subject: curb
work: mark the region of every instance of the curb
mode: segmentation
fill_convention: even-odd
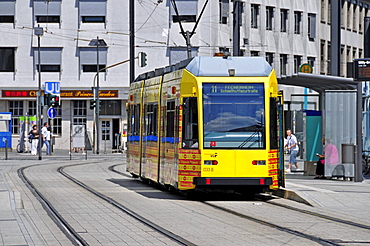
[[[277,190],[273,190],[272,193],[273,195],[286,199],[295,201],[313,207],[313,205],[305,199],[300,196],[295,192],[291,190],[288,190],[284,188],[280,188]]]

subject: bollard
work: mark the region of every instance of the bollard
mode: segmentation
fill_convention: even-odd
[[[8,160],[8,139],[5,139],[5,160]]]

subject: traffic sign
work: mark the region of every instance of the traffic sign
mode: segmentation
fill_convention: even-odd
[[[307,63],[303,64],[302,64],[299,69],[300,72],[305,73],[312,73],[313,71],[313,69],[311,65]]]
[[[55,94],[59,95],[60,93],[60,82],[45,82],[45,94]]]
[[[47,114],[50,119],[54,119],[55,118],[57,114],[57,110],[56,109],[51,107],[51,108],[48,109]]]

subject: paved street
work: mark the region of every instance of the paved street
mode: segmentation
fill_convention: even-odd
[[[50,218],[39,202],[19,178],[17,172],[18,168],[35,164],[41,164],[40,168],[35,169],[31,168],[24,171],[34,181],[36,186],[55,204],[64,216],[72,221],[78,232],[83,234],[95,226],[91,219],[90,225],[83,223],[85,214],[98,214],[101,209],[106,215],[102,219],[105,228],[112,228],[108,225],[116,223],[115,230],[104,231],[99,228],[100,237],[97,230],[95,236],[91,239],[92,245],[122,245],[122,238],[130,245],[176,245],[154,232],[121,215],[116,214],[109,218],[111,209],[107,208],[105,204],[96,202],[77,190],[73,194],[61,193],[72,189],[72,183],[69,189],[59,187],[57,183],[60,178],[50,171],[62,165],[83,163],[90,164],[65,168],[68,173],[79,178],[91,186],[100,187],[100,192],[114,195],[122,191],[122,186],[114,186],[118,182],[130,183],[130,179],[123,178],[119,175],[107,171],[107,166],[115,164],[124,163],[125,154],[102,154],[98,156],[88,153],[87,157],[81,154],[73,154],[71,158],[68,154],[68,150],[58,150],[51,156],[43,156],[43,160],[39,161],[37,156],[27,154],[9,153],[7,161],[1,154],[0,167],[0,196],[1,200],[0,215],[0,245],[71,245],[70,241]],[[304,176],[300,173],[287,174],[285,194],[290,199],[303,201],[307,204],[295,202],[287,199],[277,199],[276,202],[352,221],[366,225],[370,225],[370,179],[360,183],[335,180],[317,180],[310,176]],[[121,201],[134,209],[141,204],[143,214],[154,221],[159,219],[155,216],[164,217],[160,214],[147,213],[154,210],[149,206],[166,207],[173,213],[172,220],[164,220],[160,222],[163,226],[167,226],[176,231],[178,220],[176,216],[179,207],[186,207],[205,215],[211,211],[198,205],[184,199],[170,197],[164,198],[163,194],[149,187],[145,189],[133,186],[121,197]],[[253,236],[253,241],[265,244],[272,243],[271,239],[262,237],[269,230],[262,227],[258,230],[262,233]],[[299,242],[303,245],[307,245],[311,243],[296,237],[291,237],[287,242],[285,236],[277,240],[282,244],[292,245]],[[194,225],[185,227],[177,233],[185,235],[192,233],[192,227],[202,223],[194,221]],[[206,237],[202,234],[189,236],[200,241],[205,239],[201,245],[207,245]],[[204,225],[202,232],[211,233],[212,229],[209,225]],[[242,245],[242,239],[234,236],[236,245]],[[212,226],[224,227],[227,225],[214,221]],[[219,242],[230,236],[224,233],[218,238]],[[149,197],[157,199],[156,203],[147,204]],[[81,204],[74,202],[74,207],[65,207],[71,205],[70,201],[79,201],[85,201]],[[111,180],[111,182],[103,185],[98,179]],[[228,225],[244,223],[234,219]],[[227,218],[220,217],[218,221],[225,223]],[[95,207],[94,212],[88,212],[88,207]],[[135,225],[128,232],[127,229],[129,224]],[[40,182],[36,182],[37,177],[43,177]],[[125,171],[122,164],[119,171]],[[239,231],[239,235],[245,232]],[[123,224],[127,225],[120,229]],[[171,204],[166,202],[172,200]],[[127,222],[122,222],[122,218]]]

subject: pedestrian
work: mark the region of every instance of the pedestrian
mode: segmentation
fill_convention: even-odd
[[[333,144],[332,144],[330,139],[328,138],[323,138],[322,141],[324,152],[324,154],[318,154],[316,155],[320,158],[316,166],[316,175],[315,179],[326,179],[325,174],[325,170],[326,168],[327,172],[330,176],[335,167],[339,162],[339,156],[337,147]]]
[[[38,146],[39,136],[39,132],[37,128],[37,125],[33,125],[32,129],[31,130],[28,135],[28,137],[31,141],[31,155],[35,155],[37,154]]]
[[[43,143],[42,141],[42,148],[45,143],[46,146],[46,155],[50,155],[50,145],[51,133],[48,128],[49,126],[47,122],[45,122],[43,128],[41,129],[42,139]]]
[[[289,129],[285,132],[287,133],[287,137],[285,147],[287,149],[289,156],[288,170],[287,168],[286,171],[287,172],[291,172],[292,166],[294,164],[297,170],[298,168],[298,164],[296,158],[298,154],[299,149],[298,144],[297,138],[293,135],[291,130]]]

